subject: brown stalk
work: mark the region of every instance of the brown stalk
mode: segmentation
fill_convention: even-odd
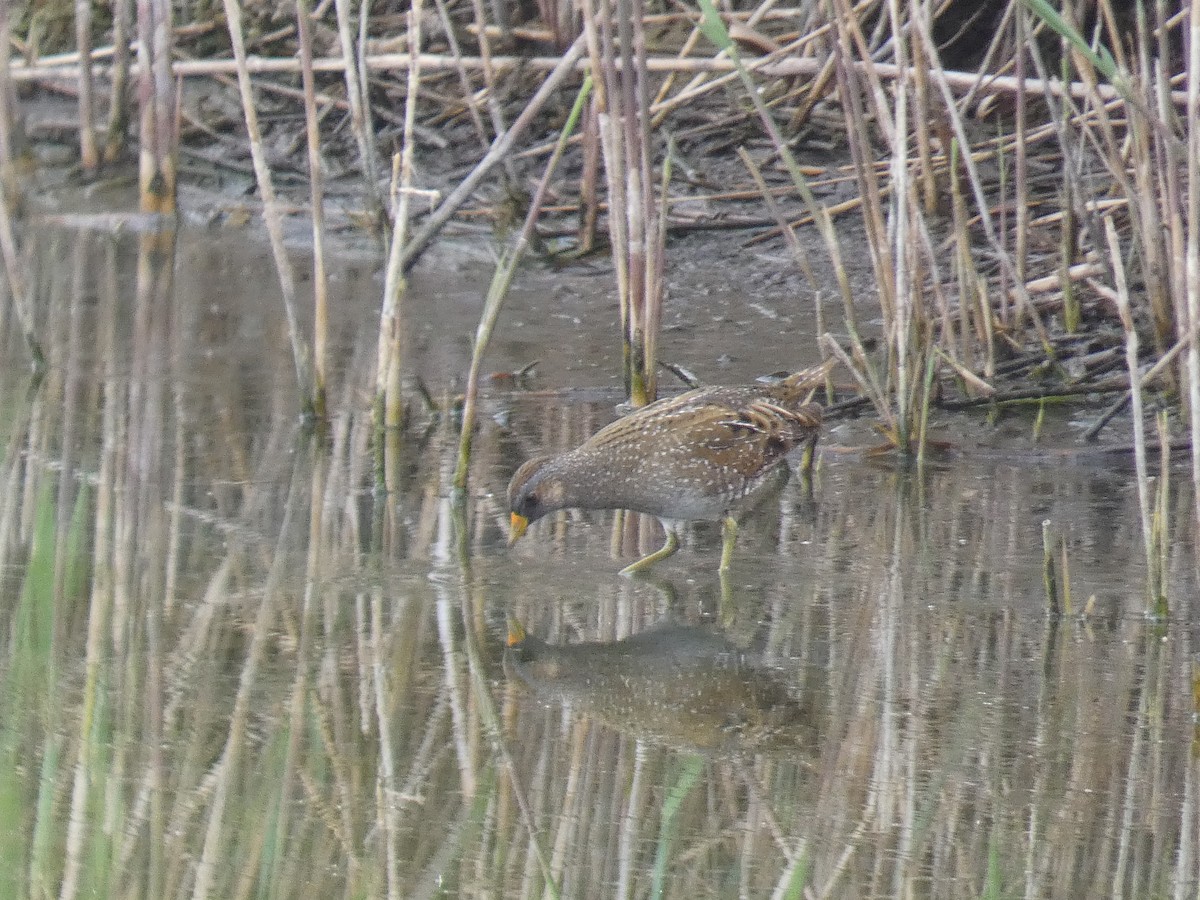
[[[916,359],[915,332],[918,299],[914,245],[911,239],[910,222],[913,211],[910,202],[909,137],[911,130],[908,108],[910,94],[909,79],[903,77],[897,82],[891,120],[891,182],[893,187],[888,230],[894,242],[890,256],[885,254],[882,243],[875,255],[894,272],[895,281],[892,287],[893,315],[886,325],[894,368],[897,412],[894,436],[900,451],[910,452],[913,424],[910,393],[915,385],[913,370]],[[891,23],[893,52],[903,68],[907,56],[899,0],[888,0],[888,17]],[[873,209],[878,209],[878,182],[874,179],[866,179],[873,191]]]
[[[850,0],[827,0],[830,4],[828,16],[835,20],[839,47],[846,66],[851,66],[865,81],[865,85],[859,85],[862,95],[867,98],[870,119],[881,132],[889,145],[894,144],[894,136],[888,132],[891,127],[887,97],[883,87],[883,80],[887,77],[882,66],[877,64],[866,37],[862,32],[860,15],[856,15],[850,4]],[[892,77],[907,77],[912,74],[904,70],[904,66],[894,65],[895,73]],[[888,17],[882,16],[878,28],[886,27]]]
[[[1157,140],[1160,163],[1156,163],[1161,179],[1158,199],[1161,207],[1167,243],[1165,250],[1167,261],[1164,271],[1159,274],[1165,284],[1176,310],[1176,320],[1184,330],[1193,327],[1186,306],[1180,304],[1179,298],[1187,295],[1187,229],[1186,224],[1188,189],[1183,182],[1188,170],[1187,160],[1191,151],[1189,145]],[[1154,78],[1158,101],[1158,115],[1161,122],[1169,123],[1178,134],[1183,132],[1183,124],[1165,96],[1169,91],[1169,77],[1156,60]],[[1180,383],[1188,381],[1180,372]]]
[[[1104,221],[1108,252],[1115,282],[1115,297],[1125,336],[1126,363],[1129,376],[1137,483],[1145,556],[1148,578],[1148,610],[1156,606],[1163,590],[1162,573],[1156,563],[1151,519],[1152,499],[1148,471],[1142,386],[1138,357],[1139,341],[1133,318],[1119,240],[1111,218],[1106,217]]]
[[[20,183],[14,168],[15,139],[17,110],[10,76],[11,54],[8,49],[11,45],[11,3],[0,3],[0,47],[4,50],[0,64],[0,203],[6,210],[19,209]]]
[[[172,69],[172,4],[167,0],[137,0],[139,100],[141,104],[139,156],[139,185],[140,207],[142,212],[174,216],[176,211],[176,191],[178,134],[174,126],[177,101],[176,74]]]
[[[479,68],[483,76],[488,111],[494,135],[502,135],[506,129],[500,94],[497,84],[497,71],[492,61],[491,47],[486,30],[486,17],[482,0],[472,0],[472,7],[477,27],[480,32],[478,40],[480,51]],[[510,180],[510,186],[515,185],[516,175],[511,158],[506,154],[502,161]],[[503,15],[504,4],[496,4],[493,8]],[[465,66],[461,66],[459,71],[465,71]]]
[[[1188,336],[1193,338],[1200,329],[1200,127],[1196,127],[1200,114],[1200,2],[1192,1],[1188,23],[1188,51],[1186,64],[1188,107],[1187,154],[1187,215],[1185,276],[1186,304],[1181,302],[1182,321],[1188,323]],[[1187,365],[1187,388],[1190,435],[1192,439],[1192,482],[1196,519],[1200,524],[1200,350],[1193,339],[1188,348]]]
[[[620,107],[620,101],[613,54],[611,4],[606,0],[601,0],[598,11],[593,0],[583,0],[584,22],[583,37],[586,41],[589,63],[594,76],[593,90],[600,150],[603,158],[607,195],[609,241],[619,301],[620,326],[623,343],[623,374],[627,376],[630,370],[628,337],[630,329],[628,298],[630,293],[628,266],[628,202],[625,179],[617,175],[625,170],[624,146],[619,129],[614,127],[614,119]],[[626,382],[626,392],[628,396],[630,386]]]
[[[1015,209],[1014,234],[1014,250],[1016,278],[1023,282],[1027,281],[1029,200],[1028,181],[1026,94],[1023,87],[1026,61],[1026,9],[1018,2],[1014,17],[1015,59],[1016,75],[1022,87],[1015,98],[1013,204]],[[1001,321],[1008,325],[1007,304],[1001,308]]]
[[[458,455],[453,481],[454,488],[459,498],[465,497],[471,459],[471,450],[474,437],[480,376],[484,355],[517,267],[534,238],[536,226],[552,176],[567,145],[570,132],[582,110],[593,82],[589,78],[582,86],[571,115],[558,140],[536,189],[522,227],[515,240],[498,264],[488,291],[474,339],[462,413]]]
[[[406,270],[426,248],[453,214],[462,206],[496,164],[503,160],[517,140],[525,131],[546,102],[570,73],[574,71],[583,51],[582,35],[558,61],[555,68],[527,103],[507,131],[497,137],[486,155],[426,219],[421,227],[403,249],[400,262],[401,269]]]
[[[486,128],[479,110],[479,104],[466,66],[462,63],[463,57],[447,5],[445,0],[435,0],[439,16],[452,57],[459,62],[457,69],[463,101],[466,106],[482,149],[486,151],[489,142]],[[489,88],[489,96],[494,92]]]
[[[1195,335],[1200,328],[1200,127],[1195,126],[1200,120],[1200,4],[1193,2],[1190,7],[1188,54],[1186,64],[1188,107],[1187,154],[1186,158],[1187,186],[1186,274],[1186,318],[1190,335]],[[1187,388],[1190,417],[1193,492],[1197,518],[1200,523],[1200,349],[1193,340],[1188,350],[1187,363]]]
[[[13,219],[8,198],[0,198],[0,256],[3,260],[13,306],[32,360],[34,372],[40,374],[45,370],[46,362],[40,344],[33,330],[34,317],[32,299],[27,280],[28,271],[24,261],[19,254],[13,226]]]
[[[627,186],[626,209],[628,229],[626,255],[628,266],[628,298],[621,301],[628,306],[626,340],[627,382],[630,402],[642,407],[656,398],[656,369],[654,355],[659,320],[661,316],[663,254],[652,182],[649,124],[649,98],[645,75],[645,37],[640,23],[644,8],[643,0],[618,0],[616,9],[620,59],[617,64],[615,92],[610,84],[609,102],[615,102],[625,168],[617,170],[617,177],[624,179]]]
[[[128,93],[130,70],[130,59],[131,0],[114,0],[112,9],[113,21],[113,54],[110,75],[111,80],[110,89],[109,112],[102,162],[110,164],[118,160],[123,152],[129,120]]]
[[[919,41],[912,41],[910,48],[913,58],[913,76],[915,111],[913,115],[914,122],[913,135],[916,141],[919,164],[917,170],[920,181],[922,208],[927,214],[937,214],[939,190],[937,177],[939,168],[935,163],[931,138],[935,114],[931,105],[928,78],[928,71],[932,63],[925,55],[923,47]]]
[[[1005,276],[1014,284],[1018,302],[1018,316],[1024,312],[1031,320],[1044,347],[1050,347],[1049,337],[1036,311],[1030,303],[1024,289],[1023,281],[1017,279],[1015,265],[1010,254],[1005,247],[995,225],[982,181],[970,150],[971,145],[944,72],[935,68],[931,74],[940,94],[955,138],[962,149],[961,158],[975,201],[984,233]],[[929,28],[929,23],[920,17],[910,23],[914,31],[923,43],[927,53],[932,57],[937,53]]]
[[[1094,94],[1108,104],[1120,105],[1124,102],[1116,89],[1103,83],[1092,86],[1076,81],[1066,82],[1052,78],[1029,78],[1023,85],[1027,94],[1042,97],[1085,97]],[[763,57],[747,60],[744,68],[768,78],[780,78],[817,75],[823,70],[824,60],[811,57],[779,58]],[[1015,94],[1020,86],[1015,77],[946,70],[938,70],[939,80],[952,92],[966,92],[980,87],[1001,94]],[[719,58],[686,58],[647,55],[646,66],[649,73],[735,73],[736,67],[731,60]],[[14,81],[33,81],[78,80],[79,66],[72,62],[48,64],[36,62],[11,66],[11,76]],[[177,77],[205,77],[217,74],[235,74],[238,68],[236,59],[177,60],[171,69]],[[519,69],[532,72],[553,71],[559,67],[562,57],[523,57],[507,55],[491,57],[491,65],[496,73]],[[427,53],[421,55],[422,70],[453,71],[459,68],[480,69],[484,65],[480,58]],[[282,73],[299,74],[299,61],[291,57],[255,57],[246,63],[250,74]],[[362,57],[362,67],[369,71],[398,71],[408,68],[410,53],[381,53]],[[348,64],[342,56],[314,59],[314,72],[344,72]],[[870,69],[878,79],[893,80],[901,75],[897,65],[883,62],[871,62]],[[1181,107],[1186,105],[1186,91],[1170,91],[1171,102]],[[97,74],[107,74],[108,66],[93,66]],[[855,60],[849,64],[866,71],[867,64]]]
[[[1157,174],[1156,150],[1161,143],[1162,129],[1156,128],[1153,120],[1155,103],[1140,103],[1127,104],[1122,157],[1110,160],[1110,168],[1132,168],[1132,183],[1122,192],[1131,202],[1130,212],[1138,249],[1143,261],[1142,269],[1146,283],[1146,292],[1155,325],[1156,350],[1160,353],[1164,351],[1175,338],[1176,324],[1169,282],[1170,273],[1162,252],[1163,241],[1161,212],[1158,201],[1161,194]],[[1149,61],[1145,54],[1141,54],[1142,70],[1135,89],[1150,88]]]
[[[79,116],[80,163],[84,174],[91,175],[96,171],[100,161],[96,138],[94,118],[94,84],[91,63],[91,38],[92,20],[90,0],[75,0],[75,22],[76,44],[79,60],[78,106]],[[3,49],[7,53],[7,44]]]
[[[884,190],[880,183],[880,173],[873,163],[874,150],[871,144],[869,120],[862,106],[861,91],[857,77],[858,69],[852,65],[849,55],[850,38],[842,32],[840,19],[838,25],[838,38],[834,44],[834,54],[838,60],[838,86],[849,137],[848,143],[858,184],[864,225],[867,231],[867,242],[878,283],[878,298],[886,323],[894,320],[896,296],[894,270],[890,257],[883,205]]]
[[[302,72],[306,133],[309,167],[313,249],[314,322],[313,327],[313,381],[311,387],[311,412],[318,421],[326,419],[326,351],[328,324],[328,285],[324,249],[325,222],[324,217],[320,130],[315,94],[314,77],[311,69],[312,55],[312,41],[309,5],[308,0],[296,0],[296,14]]]
[[[368,206],[374,218],[385,222],[384,201],[381,193],[379,168],[375,149],[364,54],[366,45],[355,43],[350,26],[350,0],[334,0],[338,34],[342,55],[339,60],[346,84],[346,94],[350,109],[351,126],[358,148]],[[367,4],[361,4],[360,13],[365,17],[368,11]],[[309,61],[310,69],[317,71],[317,61]]]
[[[402,255],[408,233],[413,184],[414,127],[420,87],[420,57],[418,53],[411,56],[407,82],[404,117],[403,148],[398,158],[399,172],[395,202],[393,225],[381,307],[376,375],[375,418],[377,430],[398,429],[402,422],[403,404],[400,388],[402,319],[399,308],[406,288]],[[411,46],[419,49],[421,40],[420,16],[421,1],[417,0],[409,11],[408,35]]]
[[[242,20],[240,0],[223,0],[228,29],[235,58],[239,61],[238,84],[258,190],[263,202],[263,214],[282,295],[297,378],[297,384],[307,410],[313,410],[313,397],[307,393],[314,382],[309,372],[310,351],[300,330],[298,321],[296,288],[291,264],[284,245],[282,216],[277,203],[270,167],[263,147],[249,70],[246,64],[246,53],[241,24]]]
[[[579,191],[579,222],[577,246],[581,254],[589,253],[594,249],[599,213],[602,204],[599,198],[599,171],[601,156],[601,146],[599,130],[599,109],[594,87],[583,119],[582,144],[582,168]]]

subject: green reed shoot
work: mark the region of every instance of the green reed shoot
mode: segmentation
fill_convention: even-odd
[[[1068,23],[1058,11],[1046,0],[1021,0],[1034,14],[1068,42],[1072,49],[1079,53],[1107,78],[1112,85],[1119,88],[1123,85],[1123,76],[1108,49],[1102,45],[1092,46],[1072,24]]]
[[[660,826],[656,844],[650,896],[654,898],[662,897],[667,880],[667,869],[671,862],[671,850],[678,825],[678,815],[681,806],[694,787],[705,767],[705,759],[699,755],[689,755],[682,760],[682,765],[673,784],[667,788],[661,810]]]
[[[1058,580],[1055,564],[1054,536],[1051,520],[1047,519],[1042,522],[1043,568],[1043,585],[1047,610],[1050,615],[1055,618],[1059,617],[1061,613],[1061,607],[1059,595]]]

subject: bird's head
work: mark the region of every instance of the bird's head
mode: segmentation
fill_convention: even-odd
[[[513,475],[508,488],[508,496],[510,512],[510,528],[509,547],[524,534],[529,524],[536,521],[548,513],[562,508],[565,495],[565,485],[547,466],[552,457],[543,456],[531,459],[523,464]]]

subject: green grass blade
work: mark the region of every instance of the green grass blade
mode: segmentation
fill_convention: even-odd
[[[1021,0],[1026,7],[1069,43],[1077,51],[1082,55],[1115,86],[1123,81],[1121,74],[1111,53],[1103,46],[1093,49],[1078,30],[1068,23],[1054,7],[1046,0]]]
[[[656,852],[650,896],[654,898],[662,898],[666,877],[666,870],[670,860],[670,851],[677,828],[677,815],[683,801],[694,787],[705,764],[704,758],[699,755],[691,755],[684,760],[684,765],[675,782],[669,790],[664,800]]]

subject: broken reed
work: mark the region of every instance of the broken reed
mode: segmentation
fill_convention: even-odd
[[[379,324],[374,410],[377,436],[381,436],[383,429],[398,429],[402,423],[403,403],[401,392],[401,337],[404,325],[401,316],[401,302],[406,289],[402,256],[408,238],[414,175],[413,163],[414,131],[421,75],[419,52],[412,55],[407,73],[403,131],[403,150],[393,155],[391,203],[392,221]],[[421,0],[416,0],[408,16],[408,35],[415,49],[419,51],[421,38],[420,16]],[[386,442],[377,440],[377,472],[387,471],[386,462],[381,458]]]

